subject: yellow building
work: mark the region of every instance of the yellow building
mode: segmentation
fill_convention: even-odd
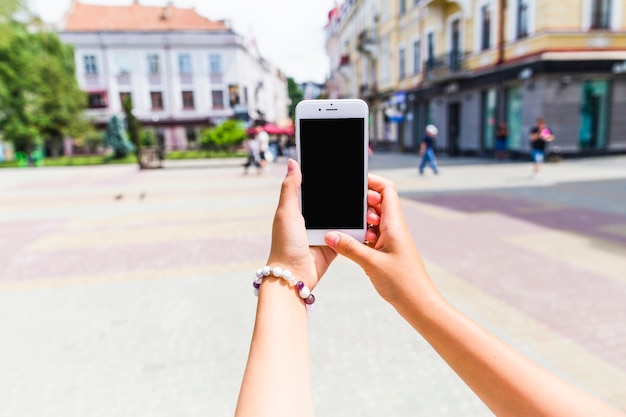
[[[425,125],[432,122],[439,127],[438,148],[450,154],[488,154],[493,150],[495,124],[506,121],[509,128],[509,148],[514,153],[526,154],[529,149],[528,133],[537,117],[545,117],[556,138],[551,150],[566,153],[600,153],[626,150],[626,123],[622,120],[626,111],[626,6],[622,0],[353,0],[344,3],[335,17],[335,31],[347,40],[354,24],[341,19],[341,10],[350,10],[355,17],[359,8],[368,8],[372,17],[368,31],[373,34],[368,47],[375,51],[372,66],[376,71],[368,81],[369,88],[355,89],[341,96],[361,96],[369,101],[373,114],[373,141],[402,150],[416,150]],[[355,63],[364,56],[347,42],[344,50]],[[356,72],[344,71],[343,80],[347,79],[362,82]]]

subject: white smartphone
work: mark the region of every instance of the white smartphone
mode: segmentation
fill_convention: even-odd
[[[315,246],[325,245],[324,236],[330,230],[340,231],[350,235],[361,242],[365,240],[367,203],[368,143],[368,106],[364,101],[355,99],[337,99],[335,100],[304,100],[297,104],[295,129],[297,158],[302,171],[302,183],[300,195],[300,205],[310,245]]]

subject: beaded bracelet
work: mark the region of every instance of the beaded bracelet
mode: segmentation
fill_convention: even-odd
[[[315,302],[315,297],[311,292],[311,291],[303,282],[299,280],[287,269],[284,270],[280,267],[271,268],[270,266],[264,266],[264,267],[256,271],[256,278],[253,283],[254,293],[258,298],[259,289],[263,279],[271,275],[275,277],[279,277],[285,280],[291,288],[295,288],[298,292],[299,297],[303,299],[309,312],[309,307]]]

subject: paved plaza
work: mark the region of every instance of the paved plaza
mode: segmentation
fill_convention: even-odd
[[[248,352],[256,304],[251,284],[255,270],[266,263],[272,220],[286,161],[277,162],[261,175],[242,176],[241,160],[168,161],[165,169],[140,172],[131,165],[114,166],[0,170],[0,417],[113,417],[232,416]],[[435,282],[453,304],[533,360],[600,398],[626,411],[626,157],[607,157],[547,163],[541,181],[529,180],[530,164],[461,159],[441,160],[441,175],[418,176],[415,155],[374,154],[370,171],[393,179],[398,186],[409,225]],[[318,416],[492,416],[490,412],[430,348],[375,292],[358,266],[338,258],[316,290],[316,309],[310,321],[312,373],[316,411]],[[288,387],[275,387],[288,395],[299,395]]]

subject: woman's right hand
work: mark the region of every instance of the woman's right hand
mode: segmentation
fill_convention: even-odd
[[[401,308],[406,303],[415,306],[431,299],[439,294],[429,278],[418,250],[415,246],[405,221],[397,192],[393,181],[374,175],[368,175],[369,190],[368,199],[368,223],[372,224],[366,235],[366,245],[345,234],[338,232],[328,232],[325,239],[327,244],[338,253],[354,261],[362,267],[381,296],[397,308]]]

